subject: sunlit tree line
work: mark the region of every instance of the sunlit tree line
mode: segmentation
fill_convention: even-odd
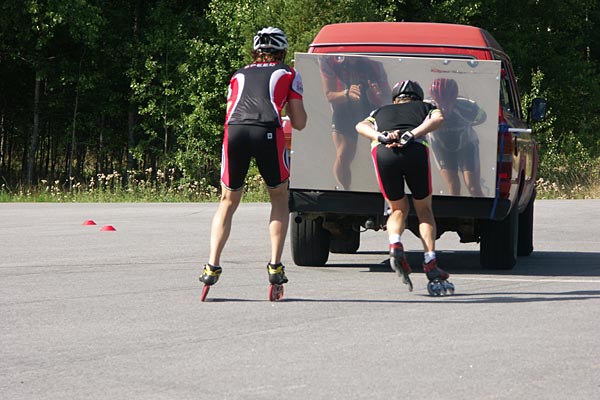
[[[86,181],[99,174],[116,172],[129,177],[133,171],[174,171],[179,181],[207,180],[217,185],[226,87],[230,74],[248,61],[252,36],[261,26],[278,26],[285,30],[291,42],[290,59],[295,51],[305,51],[315,35],[324,24],[351,21],[434,21],[476,25],[490,31],[512,57],[524,100],[543,95],[551,102],[551,117],[538,133],[548,172],[569,160],[597,159],[600,154],[600,7],[595,0],[396,0],[132,0],[0,0],[0,183],[9,187],[35,185],[39,180],[58,181],[67,188],[72,181]]]

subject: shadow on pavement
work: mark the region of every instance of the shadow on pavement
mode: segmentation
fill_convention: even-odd
[[[466,304],[499,304],[522,303],[551,302],[594,300],[600,299],[600,290],[589,290],[591,291],[550,292],[488,292],[470,293],[462,294],[458,293],[451,296],[446,296],[432,297],[426,294],[416,294],[414,300],[401,299],[397,300],[359,299],[316,299],[288,298],[283,300],[289,302],[307,302],[330,303],[341,303],[396,304]]]
[[[484,269],[479,264],[479,251],[437,251],[438,265],[452,274],[458,275],[463,274],[486,274],[518,276],[551,276],[574,277],[600,277],[600,253],[580,252],[535,252],[527,257],[519,257],[517,263],[513,269],[506,270],[500,269]],[[358,252],[362,254],[382,254],[381,261],[379,264],[329,263],[323,268],[331,267],[342,268],[369,268],[369,272],[386,272],[391,271],[386,252]],[[415,272],[422,272],[422,252],[407,252],[407,259]]]

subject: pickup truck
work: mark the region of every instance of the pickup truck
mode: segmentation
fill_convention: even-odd
[[[441,131],[430,134],[433,201],[438,237],[445,232],[457,232],[462,243],[480,242],[480,263],[484,268],[513,269],[518,256],[529,256],[533,250],[533,224],[537,159],[537,145],[529,123],[544,119],[546,104],[544,99],[534,98],[525,116],[510,58],[487,31],[476,27],[452,24],[394,22],[363,22],[325,25],[317,34],[306,53],[296,53],[294,62],[303,77],[305,106],[309,117],[307,128],[291,135],[290,232],[293,261],[299,266],[321,266],[326,264],[330,253],[355,253],[360,245],[360,233],[368,229],[385,229],[387,209],[377,184],[367,141],[355,132],[343,132],[350,147],[342,164],[339,136],[343,125],[352,126],[378,106],[375,98],[364,93],[369,102],[364,110],[355,109],[342,117],[332,120],[335,100],[349,96],[350,88],[343,77],[363,77],[365,87],[379,81],[380,92],[387,94],[394,83],[406,79],[418,81],[424,90],[426,101],[439,102],[435,97],[434,88],[451,84],[458,92],[452,95],[477,108],[481,118],[464,129],[460,141],[471,143],[472,152],[461,155],[454,178],[448,180],[448,168],[441,164],[442,152],[435,144],[450,134]],[[418,221],[412,207],[406,227],[418,237]],[[475,170],[465,173],[463,165],[473,165]],[[387,95],[379,101],[391,103]],[[452,119],[445,116],[445,126]],[[343,163],[347,171],[339,172]]]

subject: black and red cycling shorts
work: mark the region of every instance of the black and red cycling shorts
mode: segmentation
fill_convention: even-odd
[[[389,200],[394,201],[402,199],[405,194],[405,181],[409,188],[414,199],[419,200],[423,199],[431,194],[432,190],[428,147],[422,143],[413,143],[404,148],[393,147],[389,148],[384,145],[377,145],[372,150],[372,156],[374,163],[380,189],[384,197]]]
[[[256,160],[257,167],[268,188],[275,188],[286,182],[290,176],[289,163],[289,157],[282,128],[251,125],[225,125],[225,131],[222,154],[221,179],[226,188],[233,190],[242,190],[252,157]]]

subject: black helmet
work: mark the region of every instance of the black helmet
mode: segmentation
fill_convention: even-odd
[[[393,87],[392,92],[392,101],[399,97],[401,98],[405,97],[409,97],[414,99],[423,100],[424,96],[423,90],[419,84],[415,81],[408,80],[404,80],[396,83]]]
[[[283,51],[288,48],[288,43],[287,38],[285,34],[281,29],[273,27],[268,27],[262,29],[258,31],[253,41],[253,48],[255,51],[268,52],[274,52]]]

